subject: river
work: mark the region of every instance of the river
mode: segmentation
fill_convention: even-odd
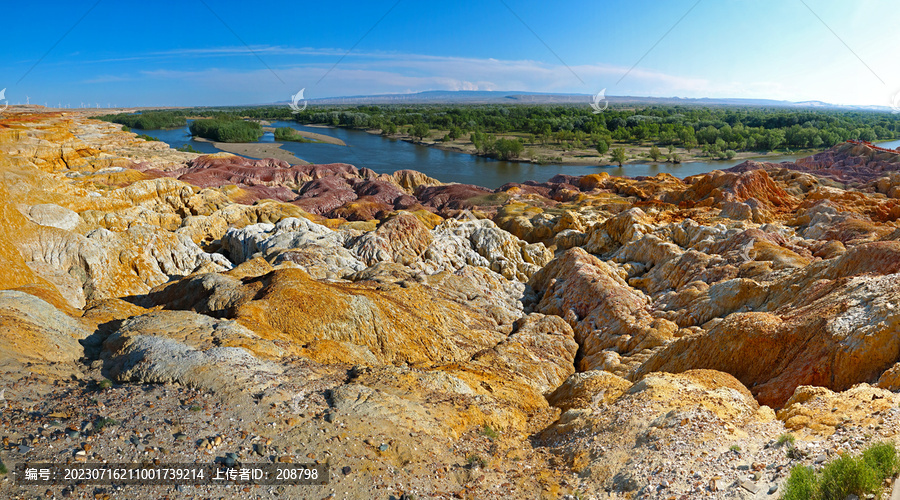
[[[360,168],[368,168],[379,173],[391,173],[398,170],[410,169],[419,171],[444,182],[456,182],[496,188],[506,183],[531,180],[542,182],[558,174],[579,175],[606,172],[614,176],[651,176],[665,172],[680,178],[735,166],[745,160],[705,161],[692,161],[679,164],[663,163],[633,163],[622,166],[543,165],[521,162],[507,162],[461,153],[446,151],[352,129],[309,127],[290,122],[274,121],[272,127],[286,127],[334,136],[344,141],[347,146],[318,143],[285,142],[282,148],[311,163],[348,163]],[[137,133],[143,133],[157,138],[176,148],[187,144],[204,153],[212,153],[220,151],[210,143],[192,140],[188,127],[168,130],[132,130]],[[793,160],[807,155],[768,155],[757,158],[762,161],[779,162]],[[274,142],[273,134],[267,131],[259,142]],[[900,140],[878,145],[890,148],[900,146]]]

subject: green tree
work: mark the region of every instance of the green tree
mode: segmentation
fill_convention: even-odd
[[[388,122],[390,123],[386,123],[382,129],[382,135],[393,135],[397,134],[398,129],[396,124],[392,122]]]
[[[423,122],[419,122],[412,127],[411,134],[415,138],[422,140],[429,135],[430,131],[429,125]]]
[[[599,139],[596,144],[596,150],[602,155],[606,153],[609,149],[609,145],[605,140],[601,139]]]
[[[516,158],[524,151],[524,146],[518,139],[509,139],[501,138],[496,141],[494,148],[499,159],[507,160]]]
[[[624,148],[619,147],[612,150],[611,158],[613,162],[617,163],[621,167],[627,159],[626,152]]]
[[[655,162],[657,162],[661,156],[661,153],[659,149],[656,145],[653,145],[650,149],[649,154],[650,158]]]

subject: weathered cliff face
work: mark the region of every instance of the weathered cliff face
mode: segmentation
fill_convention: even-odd
[[[282,161],[180,153],[76,114],[14,114],[0,122],[0,367],[4,388],[28,371],[30,382],[108,377],[121,384],[160,384],[205,390],[240,408],[266,408],[252,418],[281,423],[323,450],[327,444],[308,431],[324,418],[341,420],[346,436],[326,443],[344,450],[362,470],[378,470],[377,464],[447,466],[446,492],[470,486],[478,493],[536,497],[540,491],[575,492],[563,478],[578,473],[582,484],[628,492],[645,487],[657,461],[681,460],[710,441],[718,444],[714,469],[734,442],[762,453],[764,441],[789,429],[812,440],[829,438],[839,425],[869,425],[865,404],[885,414],[900,383],[900,182],[897,155],[848,144],[791,164],[744,163],[733,169],[680,179],[668,175],[631,179],[600,174],[507,185],[495,190],[465,185],[446,185],[413,171],[382,174],[344,164],[290,166]],[[452,462],[477,451],[499,469],[487,479],[449,474]],[[511,456],[542,472],[538,484],[515,475]],[[670,487],[710,492],[705,478],[699,487],[673,473]],[[376,454],[352,448],[373,435],[379,433]],[[830,407],[847,408],[847,420],[829,417]],[[300,401],[316,411],[296,411]]]

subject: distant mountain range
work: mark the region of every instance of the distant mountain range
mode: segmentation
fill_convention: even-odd
[[[310,105],[441,104],[574,104],[591,102],[594,96],[589,94],[543,93],[515,91],[424,91],[416,93],[372,95],[365,95],[311,99],[307,101]],[[883,106],[859,106],[831,104],[820,101],[807,101],[799,102],[765,99],[719,98],[642,97],[638,96],[606,96],[607,101],[613,105],[645,105],[649,104],[670,105],[778,107],[879,111],[890,111],[891,108]]]

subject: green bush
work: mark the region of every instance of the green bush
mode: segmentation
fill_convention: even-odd
[[[843,500],[852,493],[862,498],[866,493],[875,493],[879,490],[881,482],[876,471],[867,465],[865,461],[857,457],[843,456],[828,464],[823,470],[819,483],[820,497],[824,500]]]
[[[188,144],[185,144],[180,147],[176,149],[181,152],[198,153],[203,153],[200,151],[195,149],[192,145]]]
[[[498,432],[490,427],[489,425],[485,424],[483,428],[483,434],[490,439],[493,440],[497,439],[499,436]]]
[[[786,444],[789,445],[793,445],[795,442],[795,436],[790,433],[781,434],[777,440],[777,445],[781,446]]]
[[[469,466],[473,468],[477,467],[482,468],[486,468],[487,464],[486,460],[477,455],[470,455],[467,459]]]
[[[784,487],[783,500],[811,500],[815,498],[818,492],[818,480],[814,471],[811,467],[801,466],[796,466],[792,469]]]
[[[146,141],[159,141],[159,139],[155,137],[147,135],[148,134],[139,134],[136,138],[142,139]]]
[[[235,119],[202,119],[193,121],[190,127],[191,134],[197,136],[219,142],[256,142],[262,137],[263,133],[262,127],[259,123]]]
[[[891,477],[898,472],[898,455],[897,448],[891,443],[882,442],[872,445],[863,452],[862,457],[863,461],[871,468],[876,471],[880,478],[884,478]]]
[[[96,420],[93,427],[95,432],[100,432],[106,427],[118,425],[118,422],[114,419],[106,417],[101,417]]]
[[[870,446],[859,457],[843,456],[827,464],[818,475],[809,467],[799,465],[794,467],[786,483],[782,500],[845,500],[850,494],[862,498],[869,494],[879,497],[884,480],[894,475],[898,470],[898,453],[895,445],[891,443],[877,443]]]

